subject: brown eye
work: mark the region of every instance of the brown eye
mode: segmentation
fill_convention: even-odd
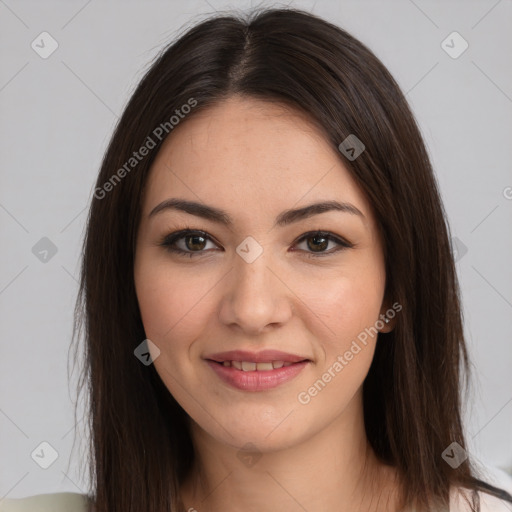
[[[185,240],[185,245],[187,249],[194,251],[200,251],[205,248],[204,247],[206,244],[207,240],[204,236],[200,235],[188,235],[182,238]]]
[[[301,250],[305,251],[307,256],[327,256],[344,249],[353,247],[353,244],[343,239],[328,232],[315,232],[306,233],[299,239],[298,244],[306,242],[306,248]],[[328,248],[330,243],[334,244],[333,248],[329,250],[325,250]]]
[[[207,245],[209,243],[218,248],[209,235],[201,231],[196,231],[188,229],[169,234],[163,238],[159,245],[163,247],[168,251],[180,255],[186,255],[190,257],[198,256],[209,253]],[[353,247],[353,244],[329,232],[316,231],[305,233],[295,245],[306,242],[306,247],[299,249],[303,252],[312,257],[319,256],[327,256],[344,249]],[[330,243],[334,244],[333,248],[326,250]]]
[[[316,236],[309,237],[307,238],[308,242],[308,244],[307,242],[308,248],[309,248],[315,252],[322,251],[323,251],[327,248],[329,241],[328,237],[323,236],[319,235],[314,235]],[[311,243],[308,241],[314,241]]]
[[[205,233],[200,231],[182,230],[165,236],[159,245],[163,247],[168,251],[180,255],[186,255],[190,257],[198,256],[209,252],[207,246],[208,242],[215,246],[215,245],[209,236]]]

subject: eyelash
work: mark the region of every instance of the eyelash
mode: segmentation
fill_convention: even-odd
[[[176,242],[189,236],[194,235],[200,236],[214,243],[216,242],[204,231],[188,228],[165,235],[158,245],[164,247],[167,251],[180,256],[187,256],[191,258],[204,254],[207,250],[195,251],[185,251],[174,246]],[[297,240],[297,244],[309,238],[320,237],[325,238],[329,241],[333,241],[340,246],[327,252],[314,253],[306,251],[306,256],[314,258],[323,257],[334,254],[341,250],[354,247],[353,244],[329,232],[316,230],[305,233]]]

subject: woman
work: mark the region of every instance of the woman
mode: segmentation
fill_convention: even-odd
[[[115,130],[97,181],[85,238],[77,330],[85,333],[87,366],[82,378],[90,378],[92,510],[97,512],[274,510],[299,511],[510,511],[512,496],[480,480],[467,452],[460,411],[461,377],[469,375],[456,275],[450,248],[449,233],[432,168],[415,120],[399,87],[376,56],[345,31],[303,11],[274,9],[262,11],[246,22],[235,17],[216,17],[193,27],[159,56],[138,86]],[[73,510],[86,510],[85,498],[78,495]]]

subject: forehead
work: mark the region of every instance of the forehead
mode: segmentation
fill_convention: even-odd
[[[369,204],[344,165],[340,156],[319,127],[305,114],[283,105],[245,97],[234,97],[195,113],[176,127],[163,144],[151,168],[144,206],[146,213],[157,203],[171,196],[216,203],[229,209],[237,207],[237,214],[250,215],[251,209],[260,213],[281,211],[284,204],[288,207],[318,200],[335,199],[353,202],[364,213],[369,212]]]

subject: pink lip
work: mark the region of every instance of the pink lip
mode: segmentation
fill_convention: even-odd
[[[288,366],[266,371],[243,371],[231,366],[227,367],[218,362],[207,360],[208,364],[224,382],[238,389],[245,391],[260,391],[269,390],[289,381],[299,374],[310,361],[305,361],[297,362]],[[259,361],[263,363],[269,361]],[[272,359],[275,360],[284,360],[282,359]],[[246,358],[242,361],[248,361]]]
[[[276,350],[267,349],[259,352],[252,352],[241,350],[236,350],[212,354],[204,357],[205,359],[219,362],[228,361],[262,362],[282,361],[285,362],[297,363],[302,361],[309,360],[307,357],[297,355],[283,352]]]

